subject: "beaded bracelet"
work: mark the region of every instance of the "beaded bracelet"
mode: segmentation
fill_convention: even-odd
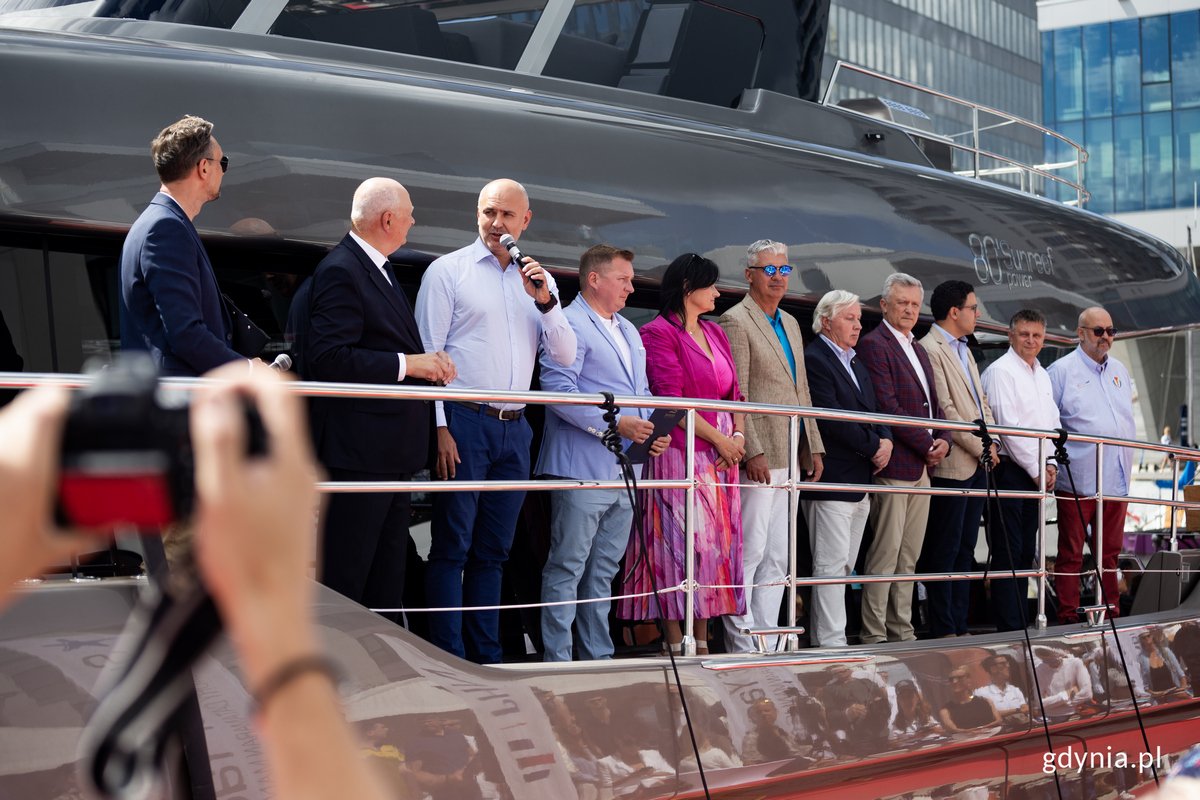
[[[311,672],[320,673],[328,677],[335,686],[341,682],[340,669],[332,659],[323,655],[312,654],[298,657],[285,663],[274,672],[255,690],[251,691],[251,715],[256,716],[262,713],[270,699],[295,679]]]

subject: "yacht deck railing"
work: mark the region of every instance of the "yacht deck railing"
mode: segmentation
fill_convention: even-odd
[[[840,106],[834,99],[835,94],[845,86],[838,83],[844,73],[852,73],[939,101],[945,102],[964,110],[970,116],[970,128],[947,135],[896,120],[892,114],[889,123],[915,135],[939,142],[953,151],[964,154],[970,159],[970,169],[955,169],[956,174],[982,179],[992,179],[1010,175],[1017,175],[1020,191],[1035,194],[1035,177],[1063,186],[1075,197],[1066,204],[1081,206],[1091,197],[1084,187],[1083,165],[1088,159],[1088,153],[1081,145],[1049,128],[1005,112],[847,62],[839,60],[835,65],[822,100],[823,105],[838,107],[844,111],[870,117],[871,115],[851,107]],[[1049,137],[1057,151],[1061,149],[1073,154],[1073,158],[1035,165],[983,148],[980,134],[1010,126],[1016,129],[1024,129],[1037,136],[1041,146]],[[929,116],[921,108],[880,97],[880,101],[889,108],[905,112],[915,119]],[[1060,170],[1073,171],[1073,180],[1056,174]],[[981,125],[981,116],[997,121],[993,124]],[[988,167],[982,164],[995,161],[1000,166]]]
[[[796,590],[802,586],[899,582],[931,582],[993,578],[1036,578],[1038,590],[1035,626],[1046,629],[1046,578],[1053,574],[1046,569],[1046,533],[1045,498],[1055,496],[1047,492],[1044,469],[1036,491],[991,490],[989,495],[997,499],[1039,499],[1037,568],[1017,570],[804,577],[797,576],[797,512],[801,492],[816,485],[801,480],[798,459],[801,420],[831,420],[978,433],[980,427],[973,423],[822,408],[653,396],[616,396],[615,405],[625,408],[684,408],[687,476],[695,475],[695,423],[697,411],[725,411],[789,417],[789,460],[787,481],[764,486],[789,491],[789,536],[788,573],[780,583],[787,588],[787,626],[796,627]],[[1200,510],[1200,503],[1179,499],[1179,462],[1200,459],[1198,449],[1072,432],[1069,441],[1096,444],[1097,493],[1087,498],[1097,500],[1094,561],[1101,566],[1103,554],[1103,505],[1108,501],[1170,508],[1170,551],[1178,551],[1179,534],[1175,508]],[[306,397],[341,397],[551,405],[598,406],[605,399],[595,394],[465,390],[440,387],[378,385],[295,381],[289,384],[291,390]],[[1170,455],[1173,464],[1170,499],[1104,495],[1101,477],[1107,447],[1127,447]],[[414,492],[624,489],[624,481],[531,479],[520,481],[413,481],[321,482],[317,487],[324,493],[409,491]],[[677,586],[659,587],[658,593],[685,593],[683,630],[690,633],[695,616],[695,592],[700,589],[743,588],[700,585],[695,578],[695,478],[638,480],[639,490],[680,489],[686,490],[684,581]],[[855,484],[819,483],[821,492],[988,497],[988,490]],[[0,388],[28,388],[46,384],[76,389],[90,381],[86,376],[51,373],[0,373]],[[987,429],[992,438],[1008,435],[1038,439],[1040,464],[1046,464],[1050,442],[1060,435],[1055,431],[994,425]],[[205,379],[165,378],[161,383],[167,391],[189,391],[210,381]],[[683,643],[684,654],[695,655],[695,641],[686,634]],[[396,609],[411,613],[447,610],[483,610],[481,606],[458,609]],[[790,651],[798,646],[790,636],[783,645]],[[560,603],[529,603],[521,607],[541,607]]]

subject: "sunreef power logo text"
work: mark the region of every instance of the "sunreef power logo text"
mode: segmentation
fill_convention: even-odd
[[[1013,249],[1006,241],[987,235],[970,234],[967,240],[973,256],[973,263],[978,284],[1030,288],[1036,276],[1047,277],[1054,275],[1052,248],[1046,247],[1044,251],[1037,251]]]

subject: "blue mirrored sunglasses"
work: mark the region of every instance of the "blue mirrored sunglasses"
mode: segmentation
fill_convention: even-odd
[[[759,267],[757,266],[749,268],[752,269],[762,270],[764,274],[770,277],[775,276],[777,272],[784,276],[790,275],[793,270],[793,267],[787,264],[778,267],[771,265]]]

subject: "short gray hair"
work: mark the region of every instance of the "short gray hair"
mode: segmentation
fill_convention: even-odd
[[[746,250],[744,267],[755,267],[759,254],[765,252],[780,253],[786,257],[788,252],[787,245],[779,242],[767,239],[760,239],[751,244]]]
[[[914,287],[921,290],[923,295],[923,285],[919,280],[912,276],[905,273],[896,272],[889,275],[885,281],[882,296],[883,299],[888,299],[894,287]]]
[[[828,292],[821,298],[814,311],[812,327],[814,333],[819,335],[822,331],[821,320],[826,319],[831,319],[849,307],[860,305],[860,299],[858,295],[848,291],[835,289]]]

